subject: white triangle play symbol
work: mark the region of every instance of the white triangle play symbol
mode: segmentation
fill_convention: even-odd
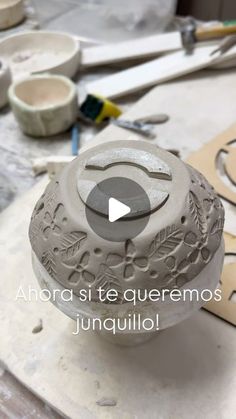
[[[131,212],[131,208],[114,198],[110,198],[109,201],[109,206],[108,210],[109,216],[109,220],[110,222],[114,222]]]

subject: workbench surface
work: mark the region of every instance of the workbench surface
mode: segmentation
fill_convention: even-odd
[[[32,208],[48,180],[44,179],[0,215],[0,260],[2,285],[0,289],[0,326],[1,332],[0,359],[19,380],[62,415],[74,418],[136,418],[227,419],[235,417],[236,405],[235,393],[236,383],[236,334],[233,326],[202,310],[181,324],[162,332],[153,340],[144,345],[130,348],[115,346],[106,342],[93,333],[85,332],[73,337],[74,323],[49,303],[40,301],[28,303],[22,300],[15,301],[16,292],[21,284],[26,292],[29,285],[37,287],[37,282],[32,271],[30,249],[27,233]],[[236,85],[236,74],[229,71],[223,74],[214,71],[201,73],[197,76],[156,88],[133,107],[125,116],[130,118],[142,116],[143,112],[164,112],[170,114],[170,122],[156,128],[158,135],[156,143],[166,147],[179,148],[184,157],[235,122]],[[99,134],[93,143],[126,137],[133,139],[135,135],[113,125]],[[96,402],[103,398],[116,400],[116,406],[98,406]],[[43,330],[37,334],[32,334],[33,329],[39,322],[41,318],[43,322]]]

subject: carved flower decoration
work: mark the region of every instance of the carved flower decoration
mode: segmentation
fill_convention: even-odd
[[[196,234],[192,232],[188,232],[185,236],[184,241],[186,244],[195,249],[188,255],[188,259],[189,259],[191,263],[197,263],[201,257],[206,264],[209,261],[210,257],[210,251],[206,246],[207,239],[207,235],[204,235],[201,240],[198,240],[197,236]]]
[[[48,239],[50,234],[52,233],[56,234],[60,234],[61,233],[61,229],[60,225],[63,221],[64,210],[64,206],[62,204],[58,204],[52,216],[47,210],[45,213],[43,221],[44,224],[43,229],[43,234],[46,239]]]
[[[127,240],[125,246],[125,256],[123,257],[117,254],[108,254],[107,258],[106,263],[109,267],[115,267],[124,264],[124,268],[123,275],[125,279],[129,279],[135,276],[135,269],[141,270],[143,271],[147,270],[149,262],[148,263],[148,258],[143,256],[136,256],[136,250],[134,245],[132,241],[131,240]]]
[[[78,264],[74,266],[70,266],[70,265],[63,263],[68,267],[69,267],[73,268],[73,271],[70,275],[68,279],[69,282],[74,285],[78,285],[78,283],[82,280],[83,280],[87,283],[91,284],[94,281],[95,277],[92,273],[87,270],[88,265],[89,261],[89,252],[85,252],[81,257],[79,262]]]
[[[188,268],[190,263],[187,259],[183,259],[177,266],[177,262],[174,256],[170,256],[165,259],[165,263],[168,268],[170,272],[170,273],[165,276],[164,282],[168,285],[172,285],[172,282],[173,283],[179,287],[183,286],[187,281],[187,278],[185,274]]]

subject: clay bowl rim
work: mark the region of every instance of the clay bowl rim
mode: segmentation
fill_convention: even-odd
[[[11,9],[19,5],[25,6],[24,5],[24,4],[23,0],[15,0],[10,4],[6,5],[2,7],[1,4],[1,0],[0,3],[0,11],[6,11],[7,9]]]
[[[64,76],[58,75],[45,74],[43,75],[37,75],[31,76],[15,82],[11,85],[8,91],[9,100],[20,108],[28,111],[29,112],[39,112],[53,110],[61,108],[66,106],[72,102],[75,97],[77,97],[77,92],[76,85],[68,78]],[[28,104],[17,96],[15,89],[21,84],[30,81],[36,81],[46,79],[57,80],[62,82],[67,85],[70,89],[68,96],[63,100],[55,104],[48,104],[48,106],[34,106]]]
[[[39,31],[26,31],[12,34],[0,40],[0,56],[1,54],[1,47],[15,39],[21,38],[34,37],[40,37],[41,35],[50,36],[62,36],[66,38],[70,41],[73,46],[73,49],[70,54],[68,53],[65,59],[60,61],[54,65],[50,65],[49,67],[42,68],[39,70],[34,70],[28,74],[31,75],[35,75],[53,71],[54,69],[66,64],[67,63],[78,55],[78,66],[79,68],[80,61],[81,45],[79,41],[72,35],[68,33],[61,31],[51,31],[41,30]],[[4,55],[5,60],[11,62],[12,53]],[[67,52],[65,49],[61,51]]]

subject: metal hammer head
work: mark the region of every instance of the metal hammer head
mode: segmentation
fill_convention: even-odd
[[[196,24],[194,19],[190,17],[185,19],[184,23],[181,24],[180,30],[182,41],[183,46],[187,53],[190,54],[193,52],[195,43],[196,41],[195,33],[196,31]]]

